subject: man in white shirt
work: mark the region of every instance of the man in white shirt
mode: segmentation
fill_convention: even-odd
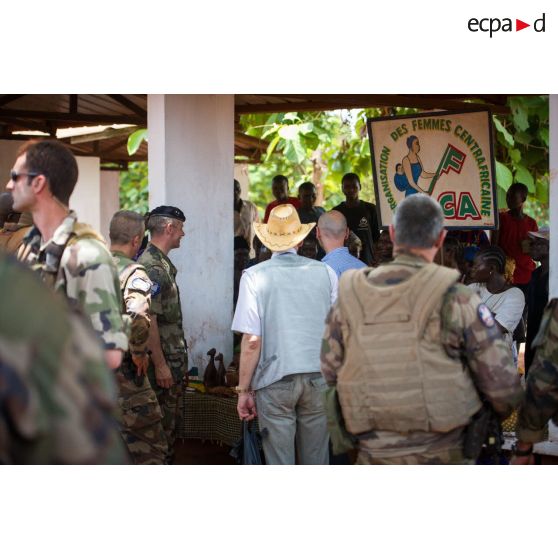
[[[295,445],[299,464],[328,464],[328,433],[323,401],[324,380],[320,373],[320,348],[324,322],[331,305],[336,300],[338,283],[336,273],[326,264],[296,255],[296,250],[316,223],[301,224],[296,210],[290,203],[273,208],[267,224],[254,224],[256,235],[273,254],[270,260],[245,270],[240,283],[239,297],[231,330],[242,333],[237,410],[241,420],[253,420],[257,415],[262,433],[266,432],[262,441],[267,464],[295,464]]]

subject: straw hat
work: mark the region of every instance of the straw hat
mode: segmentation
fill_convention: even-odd
[[[298,245],[308,234],[317,223],[301,224],[298,214],[294,206],[290,204],[284,204],[276,207],[271,211],[267,224],[259,223],[253,223],[255,233],[264,245],[273,252],[285,251]]]

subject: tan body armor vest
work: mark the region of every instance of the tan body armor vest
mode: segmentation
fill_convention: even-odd
[[[0,231],[0,248],[11,254],[16,254],[25,236],[31,228],[31,226],[15,227],[10,230],[7,225],[5,228]]]
[[[345,359],[338,375],[337,390],[347,430],[354,435],[375,430],[386,430],[406,433],[412,431],[447,432],[468,423],[472,415],[482,406],[469,372],[461,361],[449,357],[440,341],[441,311],[446,292],[458,280],[459,272],[428,263],[409,279],[399,284],[382,286],[371,284],[364,270],[348,270],[341,278],[339,288],[339,302],[341,311],[348,324],[348,329],[344,325]]]

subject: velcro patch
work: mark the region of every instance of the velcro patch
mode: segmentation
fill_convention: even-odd
[[[144,279],[140,277],[135,277],[131,282],[131,288],[146,294],[146,293],[151,292],[150,291],[152,287],[150,283]]]
[[[495,325],[495,321],[491,311],[483,302],[478,307],[478,315],[480,320],[486,327],[490,328]]]
[[[159,284],[157,282],[153,282],[151,288],[151,295],[154,296],[155,296],[160,293],[161,289]]]

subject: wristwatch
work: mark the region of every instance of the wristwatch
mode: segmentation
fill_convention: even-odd
[[[249,388],[243,388],[239,386],[235,386],[234,389],[234,391],[238,394],[251,394],[252,392],[253,391]]]

